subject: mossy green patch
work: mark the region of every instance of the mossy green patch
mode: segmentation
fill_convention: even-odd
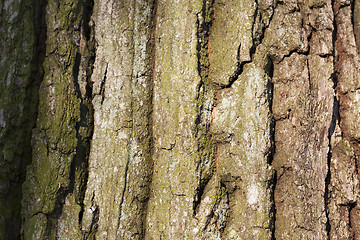
[[[40,212],[47,214],[48,219],[37,223],[46,230],[44,234],[50,237],[56,235],[56,221],[51,219],[57,217],[59,205],[63,204],[64,195],[69,188],[71,166],[76,153],[78,143],[77,134],[77,125],[80,121],[80,108],[81,100],[77,94],[76,87],[76,58],[79,53],[78,44],[80,37],[80,21],[82,17],[81,1],[69,2],[62,2],[52,1],[47,4],[45,17],[47,26],[46,55],[43,65],[44,71],[44,78],[39,90],[39,97],[38,116],[36,127],[33,132],[33,158],[27,173],[27,178],[23,186],[23,214],[25,218],[25,224],[31,224],[33,214]],[[31,233],[24,231],[24,238],[31,238]]]
[[[44,214],[40,213],[37,214],[26,221],[24,225],[24,240],[41,239],[46,239],[46,232],[47,218]]]

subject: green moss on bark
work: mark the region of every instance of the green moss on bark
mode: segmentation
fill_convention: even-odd
[[[46,56],[43,64],[44,72],[44,78],[39,90],[38,119],[32,137],[32,161],[28,168],[26,180],[23,187],[22,213],[25,219],[24,230],[24,239],[32,239],[31,231],[33,216],[40,213],[46,217],[46,221],[37,222],[38,227],[45,229],[44,236],[55,237],[57,229],[57,219],[61,214],[66,194],[70,190],[71,176],[71,166],[77,153],[76,149],[78,144],[77,134],[77,125],[80,121],[80,110],[81,100],[77,93],[77,75],[76,58],[79,53],[78,43],[79,44],[82,13],[82,1],[48,1],[46,8],[45,20],[47,27]]]

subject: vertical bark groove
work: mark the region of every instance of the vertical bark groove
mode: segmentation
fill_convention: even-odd
[[[198,73],[201,79],[197,88],[197,116],[195,124],[195,137],[197,137],[199,158],[197,165],[196,173],[198,180],[198,185],[194,199],[193,207],[194,209],[193,215],[195,216],[204,191],[205,187],[210,180],[214,173],[215,163],[215,156],[214,158],[215,147],[212,139],[212,135],[210,131],[212,119],[211,112],[213,111],[215,96],[214,92],[216,91],[209,81],[209,67],[210,63],[209,58],[210,36],[211,27],[213,20],[214,10],[213,8],[214,0],[208,1],[209,0],[204,0],[202,4],[202,8],[200,13],[197,13],[197,47]]]
[[[23,187],[24,198],[23,203],[23,213],[25,218],[24,229],[24,239],[30,239],[36,236],[49,238],[74,236],[78,237],[82,235],[79,224],[81,215],[81,207],[84,190],[84,183],[86,176],[86,168],[92,130],[91,85],[89,81],[92,72],[93,48],[88,44],[92,42],[89,23],[92,5],[80,0],[67,9],[67,3],[50,2],[43,11],[45,21],[42,26],[49,26],[51,32],[47,35],[46,46],[42,46],[46,53],[44,64],[45,74],[40,89],[39,115],[36,127],[33,131],[32,147],[35,155],[27,173],[27,178]],[[73,108],[62,118],[61,100]],[[56,12],[59,7],[69,14],[64,19]],[[45,104],[49,104],[50,111],[54,111],[54,107],[59,109],[51,115],[47,115]],[[42,182],[43,186],[31,187],[33,181]],[[51,174],[58,177],[59,182],[53,186],[53,181]],[[64,72],[60,74],[51,68],[55,65]],[[67,49],[56,46],[58,41],[62,42]],[[67,229],[70,224],[75,232],[69,234]],[[72,35],[70,39],[63,39],[66,34]],[[49,88],[51,94],[44,94]],[[50,162],[45,158],[51,158]]]
[[[358,54],[360,54],[360,1],[358,0],[353,0],[352,5],[352,20],[354,35],[356,43],[357,49]]]
[[[155,75],[156,53],[156,48],[155,44],[156,40],[156,28],[158,15],[157,14],[158,4],[158,0],[153,0],[150,21],[150,39],[148,43],[149,47],[149,51],[147,53],[147,58],[149,62],[150,66],[150,75],[149,73],[150,79],[150,112],[148,113],[149,125],[149,156],[150,170],[148,188],[149,186],[149,192],[148,197],[145,204],[144,209],[145,212],[143,220],[143,234],[144,238],[147,231],[146,227],[148,223],[147,222],[150,195],[152,190],[152,181],[154,173],[154,136],[153,132],[154,118],[154,81]]]
[[[341,239],[337,232],[342,231],[344,236],[358,239],[359,235],[359,227],[356,223],[358,217],[358,213],[355,209],[359,200],[359,195],[357,189],[359,186],[358,160],[359,156],[358,151],[359,146],[358,142],[359,136],[356,132],[358,121],[358,114],[359,104],[357,100],[358,96],[359,80],[359,63],[357,31],[358,24],[357,1],[348,2],[334,1],[333,5],[334,11],[335,37],[334,42],[335,58],[334,63],[337,80],[336,90],[339,101],[339,109],[338,134],[332,140],[335,146],[334,149],[335,154],[332,160],[332,177],[331,212],[331,236],[335,239]],[[344,177],[339,178],[344,175],[347,181],[342,184]],[[343,187],[338,187],[341,182]],[[345,205],[346,211],[342,211]]]
[[[22,221],[21,210],[21,201],[22,197],[21,186],[25,180],[26,168],[31,162],[32,157],[31,146],[31,138],[32,130],[35,125],[37,114],[38,94],[37,92],[43,76],[42,62],[44,61],[44,51],[46,32],[46,24],[44,24],[44,19],[43,8],[46,2],[30,1],[25,0],[16,2],[4,1],[1,3],[0,32],[1,46],[0,53],[2,57],[0,68],[0,76],[2,81],[0,85],[0,153],[0,236],[7,239],[20,239]]]

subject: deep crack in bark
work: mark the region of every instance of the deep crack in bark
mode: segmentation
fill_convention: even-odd
[[[196,172],[198,184],[197,192],[194,197],[193,206],[193,215],[195,216],[203,194],[206,185],[211,178],[215,170],[214,167],[214,157],[215,147],[212,139],[211,128],[212,118],[211,114],[214,107],[215,96],[214,91],[215,91],[213,86],[209,80],[209,76],[210,62],[209,58],[210,36],[211,29],[214,19],[214,10],[213,8],[214,0],[203,0],[202,11],[197,14],[197,43],[198,73],[201,79],[197,89],[197,116],[195,124],[196,128],[194,133],[198,143],[198,150],[199,158]]]
[[[92,102],[93,95],[91,78],[95,56],[95,45],[93,31],[92,27],[89,24],[93,9],[94,1],[87,1],[82,4],[77,11],[82,11],[82,17],[81,24],[76,32],[79,36],[85,42],[85,46],[81,47],[75,43],[77,50],[75,57],[74,65],[72,70],[73,76],[74,91],[80,103],[80,119],[76,124],[76,138],[77,140],[76,153],[73,158],[70,166],[69,183],[68,187],[61,187],[57,194],[56,208],[52,213],[46,214],[48,221],[46,232],[46,236],[53,237],[53,232],[57,224],[57,219],[59,219],[63,213],[63,209],[65,202],[65,200],[69,194],[73,194],[75,197],[75,203],[81,207],[78,218],[79,230],[84,210],[84,206],[83,202],[86,188],[88,173],[88,163],[90,151],[90,147],[94,126],[94,112]],[[82,92],[80,88],[79,78],[80,76],[85,83],[85,92]],[[80,127],[86,129],[86,131],[80,131]]]

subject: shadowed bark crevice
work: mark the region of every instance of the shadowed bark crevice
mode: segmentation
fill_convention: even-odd
[[[328,141],[329,141],[327,161],[327,174],[325,180],[325,190],[324,197],[326,220],[326,225],[327,239],[331,239],[331,221],[329,205],[330,203],[330,196],[331,172],[331,168],[332,152],[333,148],[331,140],[336,128],[337,124],[340,124],[339,103],[337,96],[337,91],[336,93],[338,79],[337,78],[337,74],[335,66],[336,62],[335,47],[337,36],[337,28],[335,15],[334,4],[334,0],[332,0],[331,4],[333,12],[334,19],[333,20],[332,46],[332,51],[331,55],[333,58],[333,65],[334,67],[332,77],[333,86],[334,94],[334,100],[331,124],[328,130]]]
[[[232,75],[229,79],[229,83],[226,85],[220,85],[219,88],[224,89],[230,88],[233,84],[239,77],[242,73],[245,65],[249,63],[253,62],[253,58],[256,52],[257,47],[262,44],[263,40],[265,36],[265,32],[267,28],[270,24],[274,14],[271,6],[271,13],[267,20],[264,19],[265,11],[270,9],[261,9],[257,0],[255,0],[255,7],[256,5],[255,12],[253,18],[251,30],[252,38],[252,45],[250,48],[250,59],[252,60],[246,61],[241,61],[241,41],[238,47],[237,56],[237,64],[236,69]]]
[[[89,231],[83,231],[83,239],[85,240],[90,239],[88,240],[93,240],[97,238],[95,237],[98,229],[98,225],[100,209],[99,208],[94,201],[95,194],[94,193],[91,201],[92,203],[91,209],[92,211],[92,217],[89,229],[87,230]],[[83,211],[84,213],[84,207],[82,203],[82,209],[80,213],[79,220],[82,219]]]
[[[270,226],[271,236],[271,240],[275,240],[276,239],[275,234],[276,213],[275,194],[275,190],[277,182],[277,171],[274,171],[273,177],[269,182],[269,189],[271,189],[271,196],[270,196],[272,204],[271,207],[269,214],[270,220],[271,218]]]
[[[155,42],[156,38],[156,29],[157,17],[158,0],[153,0],[152,5],[150,16],[150,38],[148,42],[148,47],[149,51],[147,51],[147,58],[149,62],[150,68],[149,67],[150,88],[149,86],[150,94],[149,96],[150,100],[149,104],[150,108],[147,117],[149,121],[149,127],[148,125],[149,133],[149,163],[150,167],[149,174],[149,183],[148,181],[149,194],[151,191],[151,189],[154,171],[154,158],[153,160],[154,152],[154,136],[153,131],[154,119],[153,115],[154,111],[154,82],[155,74],[156,54],[155,50],[156,50]],[[147,226],[146,221],[148,213],[149,201],[150,197],[148,197],[145,202],[143,211],[145,212],[143,218],[143,232],[145,237],[146,227]]]
[[[360,54],[360,1],[358,0],[353,0],[352,2],[351,0],[352,18],[351,17],[352,22],[354,35],[357,48],[357,53]]]
[[[81,99],[81,103],[80,107],[81,115],[80,121],[77,125],[76,128],[78,143],[77,155],[73,164],[76,164],[72,168],[74,172],[74,187],[76,187],[76,201],[81,207],[79,214],[79,225],[81,228],[81,224],[84,210],[84,200],[88,178],[89,170],[88,172],[90,150],[91,142],[94,130],[94,110],[92,102],[94,94],[91,79],[94,67],[96,47],[94,36],[94,27],[91,23],[91,17],[93,13],[94,1],[92,0],[84,1],[82,21],[82,36],[84,37],[85,45],[84,49],[80,49],[83,59],[80,59],[80,65],[85,74],[84,73],[85,86],[85,90]],[[87,130],[84,132],[79,132],[82,127]],[[76,89],[81,92],[79,84]]]
[[[15,186],[10,186],[11,191],[15,192],[18,197],[17,199],[9,199],[8,202],[15,202],[19,206],[18,211],[13,217],[19,219],[19,224],[14,224],[14,220],[9,221],[7,224],[7,235],[8,239],[18,239],[20,236],[21,226],[23,219],[21,216],[21,212],[22,190],[21,186],[24,182],[26,177],[26,171],[27,167],[32,161],[32,154],[31,141],[32,131],[36,126],[36,121],[38,113],[39,94],[38,91],[44,76],[43,64],[45,57],[47,27],[45,19],[45,12],[47,1],[32,0],[33,8],[31,18],[34,31],[33,33],[35,38],[33,49],[33,54],[31,62],[31,71],[29,80],[26,86],[18,85],[25,88],[25,96],[23,100],[24,114],[22,119],[21,134],[23,135],[19,147],[23,149],[20,156],[14,156],[19,159],[19,175],[18,182],[13,185]],[[19,16],[23,16],[24,12],[20,12]],[[9,194],[11,197],[13,194]]]
[[[93,95],[91,78],[95,56],[95,51],[94,32],[93,27],[89,24],[92,13],[94,3],[91,1],[83,1],[79,4],[77,9],[74,9],[75,15],[82,14],[79,26],[74,26],[74,44],[76,48],[74,63],[72,70],[74,89],[74,94],[76,95],[80,105],[80,117],[75,126],[76,136],[76,153],[73,158],[70,165],[69,180],[68,186],[59,188],[58,192],[56,193],[57,197],[55,209],[50,213],[45,214],[48,220],[47,226],[45,231],[45,235],[51,238],[57,236],[58,220],[64,214],[63,210],[66,200],[70,195],[74,196],[75,202],[73,203],[81,207],[77,217],[78,229],[81,230],[81,224],[84,208],[83,203],[88,175],[88,162],[91,142],[94,126],[94,112],[92,102]],[[89,233],[84,233],[84,237]]]
[[[359,171],[359,157],[360,155],[358,139],[358,135],[353,127],[358,125],[357,116],[358,103],[355,99],[358,94],[357,92],[358,84],[356,80],[358,73],[359,60],[356,31],[358,14],[356,14],[356,1],[344,2],[333,0],[332,3],[334,20],[333,41],[334,71],[333,78],[335,95],[333,117],[337,121],[337,125],[328,131],[332,137],[331,140],[333,150],[330,163],[331,171],[329,199],[329,213],[328,217],[330,224],[330,237],[333,238],[341,236],[357,239],[360,229],[357,208],[357,203],[359,199],[358,189]]]
[[[201,80],[197,87],[197,117],[195,123],[196,128],[195,131],[195,136],[197,139],[199,159],[198,158],[196,173],[198,180],[198,187],[195,194],[193,204],[193,215],[196,216],[197,209],[199,205],[205,188],[216,170],[215,167],[215,149],[216,147],[212,139],[213,139],[211,131],[212,113],[215,103],[215,87],[209,82],[209,77],[210,59],[209,61],[210,35],[212,26],[214,19],[214,0],[203,0],[202,11],[197,14],[197,69]]]
[[[272,166],[276,149],[275,140],[276,125],[276,121],[273,115],[273,103],[274,83],[272,82],[274,71],[274,65],[270,58],[268,60],[268,64],[266,67],[266,72],[269,78],[267,85],[268,91],[267,100],[269,104],[269,109],[271,117],[270,121],[270,138],[271,146],[269,149],[269,153],[267,153],[267,165]],[[276,214],[275,195],[275,191],[277,180],[277,172],[275,169],[271,178],[268,182],[268,189],[270,189],[270,195],[271,207],[269,212],[271,239],[275,240],[275,230]]]
[[[101,80],[100,90],[98,94],[101,95],[101,103],[102,105],[105,99],[105,87],[107,76],[108,67],[108,63],[107,62],[106,66],[102,81]]]

